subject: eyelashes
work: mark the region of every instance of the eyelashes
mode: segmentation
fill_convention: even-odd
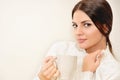
[[[79,26],[77,24],[73,23],[72,26],[73,28],[77,28]]]
[[[93,24],[89,23],[84,23],[84,24],[85,27],[89,27]]]
[[[86,27],[85,28],[92,26],[92,24],[90,23],[84,23],[80,26],[82,27]],[[77,28],[79,26],[77,24],[73,23],[72,26],[73,28]]]

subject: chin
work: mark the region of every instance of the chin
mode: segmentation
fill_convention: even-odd
[[[79,47],[82,49],[87,49],[89,47],[87,45],[83,45],[79,44]]]

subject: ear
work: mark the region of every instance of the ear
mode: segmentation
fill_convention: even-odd
[[[105,25],[107,24],[103,24],[103,29],[106,34],[110,31],[109,30],[107,26]]]

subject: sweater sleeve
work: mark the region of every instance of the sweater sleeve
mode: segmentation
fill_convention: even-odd
[[[120,70],[120,65],[115,65],[117,66],[114,66],[113,70],[112,68],[108,71],[110,71],[109,74],[110,75],[104,76],[106,77],[102,80],[107,80],[105,79],[110,80],[119,80],[120,78],[120,72],[119,68]]]
[[[93,72],[87,71],[83,72],[82,71],[82,75],[80,80],[94,80],[93,77]]]
[[[38,76],[37,76],[32,80],[40,80]]]

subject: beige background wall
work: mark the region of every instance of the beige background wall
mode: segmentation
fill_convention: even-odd
[[[51,44],[55,42],[55,41],[66,40],[73,40],[71,30],[71,11],[73,7],[73,5],[78,1],[72,0],[0,0],[0,80],[32,80],[35,75],[38,71],[39,69],[40,63]],[[116,55],[120,56],[120,36],[119,38],[120,30],[120,9],[119,11],[120,4],[119,6],[120,1],[118,0],[109,0],[114,12],[114,23],[113,28],[114,26],[111,36],[112,42],[115,50],[117,54]]]

